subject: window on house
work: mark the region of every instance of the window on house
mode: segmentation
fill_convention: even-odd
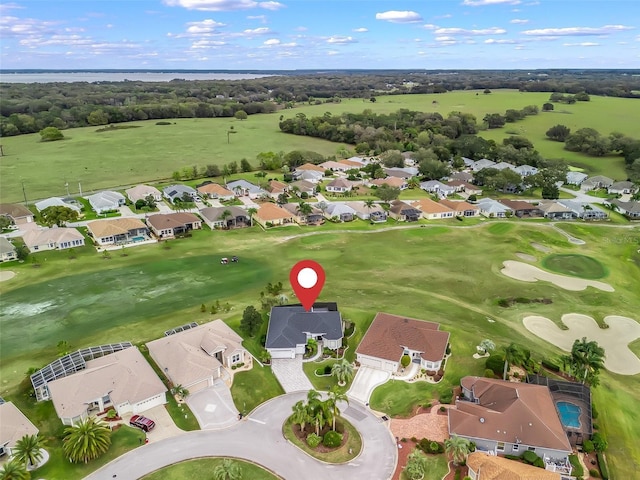
[[[240,354],[236,354],[232,356],[232,364],[239,362],[240,360],[241,355]]]
[[[535,452],[536,448],[535,450],[535,447],[528,447],[528,450],[531,451]]]
[[[496,447],[497,451],[503,452],[505,449],[505,443],[503,442],[498,442]]]
[[[519,451],[519,444],[514,444],[512,450],[512,451],[516,452]]]

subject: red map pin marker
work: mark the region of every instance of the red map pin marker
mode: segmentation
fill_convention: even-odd
[[[310,311],[315,301],[319,295],[323,287],[325,280],[325,273],[322,267],[317,262],[310,260],[304,260],[295,264],[290,271],[290,283],[296,295],[307,312]]]

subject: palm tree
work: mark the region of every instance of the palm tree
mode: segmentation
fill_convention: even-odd
[[[411,189],[419,188],[420,186],[420,182],[418,178],[416,177],[411,177],[407,182],[408,187]]]
[[[312,417],[315,424],[316,430],[316,435],[320,435],[320,430],[324,425],[327,420],[327,416],[325,416],[326,411],[323,407],[324,402],[319,402],[313,412]]]
[[[336,419],[339,415],[340,411],[338,407],[338,401],[345,401],[348,405],[348,398],[345,393],[339,391],[336,385],[333,385],[329,391],[329,398],[327,401],[332,410],[332,430],[336,430]]]
[[[288,196],[286,193],[282,193],[278,195],[276,204],[281,205],[286,204],[288,201]]]
[[[370,213],[375,203],[373,200],[369,199],[364,201],[364,205],[367,210],[368,213],[370,218]]]
[[[316,204],[317,208],[323,213],[323,215],[325,214],[328,208],[328,204],[326,202],[322,201]]]
[[[37,434],[33,435],[25,435],[17,441],[15,445],[12,449],[12,454],[21,462],[25,463],[27,467],[33,467],[39,463],[43,456],[42,451],[46,443],[45,439]]]
[[[406,476],[411,480],[421,480],[424,476],[426,472],[427,468],[427,458],[417,449],[408,456],[408,460],[406,465],[403,470]]]
[[[252,207],[253,208],[249,208],[247,211],[249,215],[250,222],[250,226],[252,226],[252,221],[253,217],[257,212],[258,211],[256,208]]]
[[[277,296],[277,301],[278,305],[284,305],[288,303],[289,301],[289,299],[287,295],[283,293],[282,293]]]
[[[597,376],[599,372],[604,366],[604,359],[605,353],[603,348],[598,345],[596,341],[587,341],[586,336],[580,340],[576,339],[572,347],[571,353],[569,357],[569,363],[572,369],[575,373],[575,377],[581,380],[582,383],[589,383],[594,386],[597,384]]]
[[[301,432],[302,430],[303,432],[309,419],[309,413],[307,407],[304,402],[300,399],[292,408],[293,412],[292,419],[292,423],[300,425]]]
[[[489,339],[485,339],[480,342],[479,347],[486,353],[495,349],[495,343]]]
[[[241,469],[239,463],[225,457],[213,470],[213,476],[214,480],[241,480],[242,476]]]
[[[183,400],[189,395],[189,391],[185,387],[180,384],[173,388],[175,389],[174,390],[175,394],[179,395],[181,399],[182,400]]]
[[[455,465],[458,465],[462,463],[467,455],[470,453],[470,442],[468,439],[454,435],[450,438],[444,441],[445,449],[446,453],[450,455]]]
[[[91,417],[73,426],[65,428],[64,432],[65,436],[63,440],[63,452],[72,463],[77,463],[82,462],[87,463],[105,453],[109,448],[111,444],[111,431],[103,422],[97,421]]]
[[[0,480],[29,480],[31,477],[30,473],[28,472],[24,463],[14,458],[5,463],[0,471]]]
[[[311,214],[313,210],[310,204],[307,203],[303,201],[302,201],[300,202],[299,202],[297,207],[296,209],[299,215],[305,217]]]
[[[228,225],[226,221],[226,219],[232,216],[231,210],[225,209],[220,216],[220,217],[225,224],[225,227],[228,227]]]
[[[335,363],[332,367],[331,371],[331,375],[336,377],[340,386],[344,385],[352,379],[354,374],[354,368],[350,362],[343,358],[340,362]]]
[[[520,348],[516,344],[512,343],[509,346],[505,347],[503,353],[504,365],[503,380],[506,380],[508,371],[509,369],[509,365],[519,363],[524,360],[524,355]]]

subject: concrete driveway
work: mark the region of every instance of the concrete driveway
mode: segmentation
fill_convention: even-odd
[[[219,379],[215,381],[213,386],[187,396],[186,402],[194,414],[202,430],[226,428],[238,422],[238,411],[235,406],[229,388],[223,381]]]
[[[165,405],[159,405],[140,414],[154,421],[156,425],[154,429],[146,435],[150,443],[155,442],[186,433],[176,426],[166,408]],[[132,414],[128,414],[123,417],[123,423],[128,425]]]
[[[313,386],[303,370],[301,356],[297,356],[293,359],[272,359],[271,363],[272,371],[287,394],[288,393],[299,391],[308,391],[314,388]]]
[[[358,400],[366,405],[369,401],[370,396],[375,388],[389,380],[391,376],[390,372],[385,372],[381,370],[363,366],[361,366],[358,370],[351,387],[347,393],[349,397]]]

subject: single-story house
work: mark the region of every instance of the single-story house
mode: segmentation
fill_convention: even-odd
[[[10,204],[6,203],[4,204],[0,204],[0,216],[5,216],[9,218],[13,224],[18,225],[34,222],[34,214],[26,207],[20,204]]]
[[[218,228],[239,228],[251,226],[251,219],[249,213],[245,210],[237,206],[229,206],[225,207],[207,207],[198,211],[204,221],[212,230]],[[226,211],[228,215],[224,215]]]
[[[140,220],[136,218],[123,217],[121,218],[105,219],[88,222],[87,227],[89,234],[99,246],[114,245],[122,245],[147,240],[151,237],[146,225]]]
[[[470,195],[482,195],[482,189],[477,186],[461,180],[454,179],[447,182],[447,185],[454,188],[456,192],[465,192]]]
[[[448,410],[448,424],[449,434],[466,438],[475,443],[477,450],[488,452],[494,455],[501,454],[520,455],[527,450],[533,451],[546,462],[548,470],[553,466],[557,471],[560,465],[568,468],[570,473],[570,466],[567,456],[573,451],[557,412],[551,393],[546,386],[478,377],[467,376],[461,379],[462,399],[456,401],[456,408]]]
[[[566,177],[566,184],[580,186],[583,182],[585,180],[588,178],[588,175],[581,172],[573,171],[568,171]]]
[[[17,260],[16,250],[14,246],[8,239],[4,237],[0,237],[0,262],[10,261]]]
[[[343,178],[336,178],[326,185],[326,191],[332,193],[344,193],[352,190],[353,186],[352,182]]]
[[[348,159],[339,160],[338,163],[345,165],[350,169],[355,168],[360,169],[365,166],[366,166],[368,162],[367,162],[363,159],[359,157],[352,157]]]
[[[330,170],[334,172],[345,172],[354,168],[361,168],[359,167],[350,166],[336,161],[327,161],[317,165],[325,170]]]
[[[477,172],[483,169],[488,168],[493,168],[496,164],[497,163],[487,159],[482,159],[472,163],[474,164],[470,167],[473,172]]]
[[[435,194],[441,197],[445,197],[453,194],[457,191],[456,187],[445,184],[437,180],[428,180],[420,183],[420,188],[426,192]]]
[[[383,169],[387,176],[400,178],[406,180],[418,175],[420,171],[415,167],[403,167],[401,168],[397,167],[395,168],[385,168]]]
[[[570,209],[558,202],[551,200],[541,200],[538,206],[543,213],[544,217],[554,220],[563,219],[563,220],[574,219],[578,216]]]
[[[501,203],[496,200],[488,198],[483,198],[477,202],[477,205],[480,209],[480,214],[488,218],[503,218],[513,214],[513,210],[509,207]]]
[[[139,414],[153,407],[167,403],[166,396],[166,387],[136,347],[134,346],[86,362],[86,368],[68,376],[56,379],[47,383],[47,388],[57,414],[64,425],[73,425],[78,422],[112,407],[122,416],[127,413]]]
[[[466,464],[468,468],[468,476],[473,480],[501,480],[505,479],[514,480],[561,480],[561,473],[546,470],[521,462],[494,455],[489,455],[483,452],[478,451],[469,454],[466,460]]]
[[[507,162],[502,161],[490,167],[499,170],[509,169],[513,171],[515,171],[516,166],[512,164]]]
[[[391,187],[399,188],[400,190],[404,190],[408,188],[407,180],[402,178],[390,176],[382,179],[374,179],[368,182],[368,185],[372,186],[376,186],[378,187],[382,185],[387,185]]]
[[[454,210],[456,216],[467,217],[480,216],[480,208],[464,201],[441,199],[440,203]]]
[[[449,176],[450,180],[456,180],[464,182],[469,183],[473,181],[473,174],[466,172],[455,172]]]
[[[583,181],[580,186],[580,190],[587,191],[595,190],[603,188],[607,189],[612,186],[614,182],[611,178],[602,175],[598,175],[593,177],[590,177]]]
[[[268,192],[256,185],[243,179],[239,179],[226,184],[227,189],[234,192],[238,197],[243,196],[247,196],[251,199],[255,199],[263,196],[267,196]]]
[[[387,218],[387,214],[386,213],[379,204],[375,203],[370,207],[367,207],[364,201],[355,201],[351,202],[346,202],[345,204],[354,210],[357,217],[363,220],[369,220],[375,223],[381,223],[386,222]]]
[[[7,402],[0,397],[0,457],[6,455],[8,458],[12,454],[11,450],[20,439],[27,435],[36,435],[40,432],[37,427],[11,402]]]
[[[476,161],[472,159],[467,157],[462,156],[461,158],[463,162],[465,168],[469,168],[472,167],[475,162]]]
[[[306,180],[300,180],[295,182],[291,183],[291,189],[299,198],[304,192],[310,197],[316,195],[316,188],[315,184]]]
[[[53,227],[53,228],[30,230],[24,233],[22,237],[25,244],[30,252],[36,252],[50,250],[60,250],[85,246],[85,238],[77,229],[64,227]]]
[[[221,185],[213,182],[198,186],[196,190],[201,195],[207,198],[215,199],[225,201],[231,200],[235,198],[235,193]]]
[[[268,226],[273,226],[293,224],[296,222],[293,214],[279,206],[272,203],[262,203],[260,206],[255,214],[254,213],[253,219],[264,228]]]
[[[526,164],[518,166],[513,170],[520,175],[522,178],[537,174],[539,170],[538,168]]]
[[[327,207],[325,211],[325,217],[329,219],[336,217],[343,222],[348,222],[354,220],[354,216],[356,216],[356,213],[354,209],[345,203],[339,203],[333,202],[327,204]]]
[[[609,214],[595,205],[591,205],[587,203],[570,200],[565,200],[563,199],[556,202],[569,209],[574,213],[576,217],[585,220],[604,220],[608,218]]]
[[[163,196],[172,203],[184,202],[186,198],[188,202],[194,201],[198,198],[198,194],[196,190],[190,186],[179,184],[164,187],[163,192]]]
[[[324,174],[324,173],[326,169],[322,168],[321,166],[310,163],[306,163],[302,165],[295,168],[296,172],[308,170],[306,171],[316,171],[316,172]]]
[[[608,201],[607,203],[613,206],[622,214],[631,220],[640,220],[640,202],[635,201],[623,202],[617,199],[613,199]]]
[[[622,181],[614,183],[608,187],[608,194],[633,194],[638,191],[638,186],[632,182],[628,181]]]
[[[386,313],[378,312],[356,350],[356,359],[361,365],[378,369],[393,373],[399,371],[402,357],[407,354],[413,363],[419,363],[422,369],[433,370],[440,370],[449,341],[449,333],[438,329],[440,324]]]
[[[390,203],[389,214],[390,216],[398,221],[405,221],[409,222],[418,221],[422,214],[422,212],[411,205],[399,200],[395,200]]]
[[[51,197],[35,203],[35,206],[38,211],[41,212],[47,208],[53,206],[60,206],[67,207],[79,213],[81,212],[81,207],[75,203],[68,201],[68,199],[63,199],[59,197]]]
[[[286,210],[294,216],[294,221],[300,225],[319,225],[325,222],[325,218],[323,212],[311,203],[307,204],[311,207],[311,213],[307,215],[301,215],[299,208],[299,203],[287,203],[281,206]]]
[[[181,235],[191,230],[202,229],[202,220],[197,216],[191,213],[179,212],[166,214],[156,214],[149,216],[146,220],[151,231],[160,239],[167,239],[175,237],[177,235]]]
[[[162,193],[156,188],[152,186],[142,184],[125,190],[125,192],[130,201],[135,204],[139,200],[146,200],[150,195],[156,203],[162,201]]]
[[[411,201],[411,205],[413,206],[422,212],[422,218],[429,219],[429,220],[453,218],[455,214],[454,210],[441,203],[432,200],[427,198],[424,198],[419,200]]]
[[[336,350],[342,346],[344,326],[341,315],[337,308],[337,303],[315,303],[310,311],[306,311],[301,305],[288,305],[272,307],[269,319],[265,348],[270,354],[272,358],[293,358],[297,355],[303,355],[309,339],[315,339],[318,343],[318,348],[327,348]]]
[[[92,208],[96,213],[100,213],[117,210],[126,203],[126,199],[121,193],[113,191],[102,191],[95,194],[85,197],[89,202]]]
[[[247,363],[251,361],[250,355],[242,345],[242,338],[224,322],[219,319],[187,330],[171,334],[146,344],[149,350],[149,354],[171,382],[175,385],[181,385],[192,393],[213,385],[215,380],[221,377],[223,368],[230,368],[241,363]]]
[[[519,200],[515,200],[501,199],[499,202],[513,210],[514,214],[518,217],[542,217],[543,213],[541,209],[531,203]]]
[[[275,180],[270,180],[266,189],[271,198],[276,199],[283,194],[287,195],[290,190],[290,185],[286,183]]]
[[[310,182],[316,184],[322,181],[324,177],[324,172],[320,172],[315,170],[296,170],[293,174],[293,178],[296,180],[302,180]]]

